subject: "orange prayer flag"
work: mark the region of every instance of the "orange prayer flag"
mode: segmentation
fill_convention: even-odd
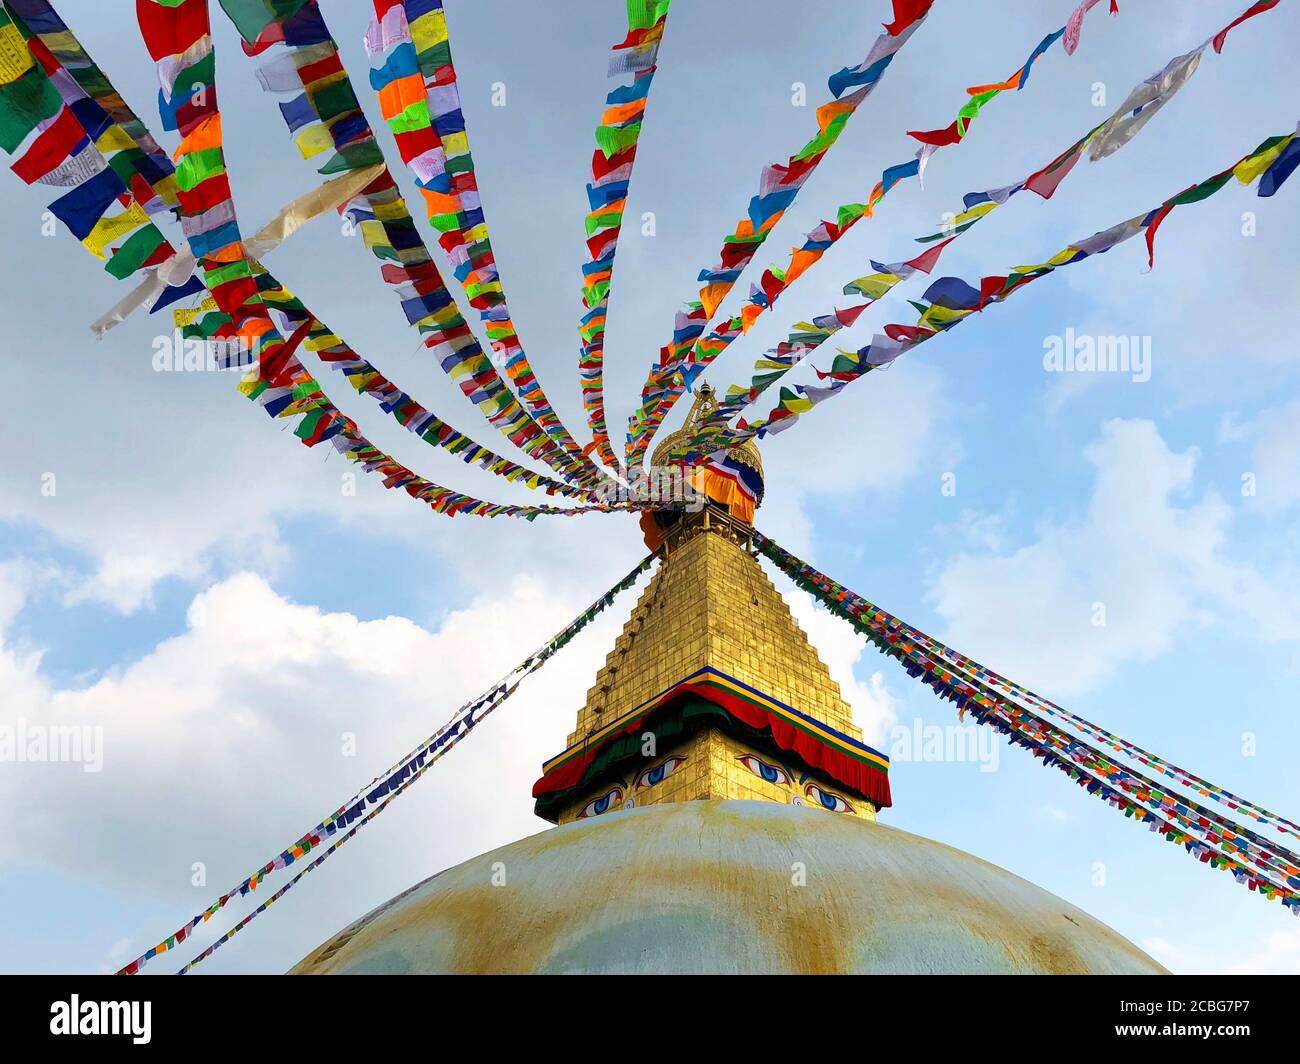
[[[377,96],[383,116],[387,119],[400,115],[409,105],[426,100],[424,81],[420,74],[413,74],[390,82],[378,91]]]
[[[202,119],[182,140],[173,155],[173,161],[179,162],[183,156],[195,151],[222,147],[223,142],[222,135],[221,114],[215,113]]]

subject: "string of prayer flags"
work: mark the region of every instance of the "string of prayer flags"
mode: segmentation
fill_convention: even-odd
[[[580,344],[579,375],[584,407],[595,452],[610,470],[621,471],[621,465],[610,442],[604,399],[604,341],[613,268],[638,145],[671,0],[627,0],[628,33],[621,43],[614,45],[609,77],[631,75],[632,79],[609,92],[595,137],[598,146],[592,157],[591,181],[586,187],[590,210],[585,220],[588,260],[583,266],[583,312],[579,327]]]
[[[564,453],[518,402],[466,323],[419,233],[387,166],[380,177],[339,211],[360,232],[366,246],[381,263],[381,277],[399,299],[407,322],[417,329],[447,375],[505,437],[531,457],[545,462],[571,482],[588,485],[592,474]],[[245,37],[245,50],[255,55],[277,45],[285,49],[258,69],[258,80],[268,92],[297,95],[279,108],[307,158],[321,153],[327,139],[336,151],[321,172],[338,172],[383,162],[383,154],[359,104],[316,0],[306,0],[264,22],[254,7],[241,7],[242,32],[261,26],[255,43]]]
[[[442,0],[374,0],[374,16],[365,36],[365,46],[374,66],[369,77],[385,119],[424,200],[429,221],[471,306],[478,311],[493,352],[503,363],[520,399],[548,436],[596,481],[599,475],[553,409],[527,357],[514,325],[491,244],[459,93]]]
[[[793,204],[799,192],[842,133],[851,117],[876,87],[897,54],[925,20],[934,0],[894,0],[894,16],[860,65],[844,69],[831,76],[828,83],[833,99],[817,110],[818,133],[783,164],[769,164],[760,175],[759,192],[751,199],[747,216],[724,241],[717,264],[700,272],[699,300],[686,305],[697,327],[676,330],[672,341],[661,352],[644,385],[639,409],[630,418],[625,456],[629,467],[640,463],[660,422],[685,389],[678,379],[710,320],[786,210]]]
[[[308,447],[328,442],[345,458],[382,477],[385,488],[403,490],[443,515],[512,516],[532,520],[543,514],[566,515],[619,508],[602,504],[573,508],[494,504],[455,492],[414,473],[371,444],[335,406],[294,354],[312,324],[304,321],[286,342],[272,321],[240,237],[224,161],[212,63],[213,50],[205,0],[138,0],[138,16],[146,45],[158,64],[163,85],[160,107],[164,115],[173,115],[183,139],[176,153],[182,224],[192,253],[202,267],[217,310],[212,337],[234,347],[254,369],[239,386],[242,393],[260,405],[269,416],[298,418],[295,435]],[[175,94],[183,85],[184,100]]]
[[[1300,840],[1300,825],[1265,808],[1257,805],[1091,722],[976,662],[966,658],[916,629],[896,620],[896,627],[907,638],[919,644],[949,666],[974,679],[979,680],[1054,717],[1062,719],[1079,731],[1140,763],[1149,770],[1171,777],[1174,781],[1260,824]]]
[[[694,341],[684,355],[684,362],[665,374],[661,369],[648,380],[641,407],[633,417],[631,462],[641,460],[657,427],[687,387],[735,338],[748,331],[765,311],[861,219],[872,217],[876,206],[902,180],[921,177],[931,155],[941,147],[958,143],[981,108],[1001,92],[1023,89],[1034,62],[1068,32],[1068,24],[1040,41],[1024,64],[1009,78],[997,84],[977,86],[966,91],[973,97],[947,130],[908,134],[923,142],[914,159],[886,168],[864,203],[846,203],[837,209],[835,221],[824,220],[806,235],[801,246],[793,249],[787,267],[766,270],[738,315],[707,337]],[[1086,3],[1076,10],[1075,44],[1083,16],[1091,5]],[[960,233],[974,222],[964,220],[948,228],[945,235]],[[1111,13],[1118,14],[1118,7],[1112,0]]]
[[[1107,157],[1131,141],[1153,116],[1187,83],[1198,68],[1205,49],[1218,39],[1221,51],[1223,30],[1190,52],[1173,57],[1163,67],[1135,86],[1115,112],[1043,167],[1020,182],[997,189],[967,194],[964,198],[964,210],[956,215],[942,231],[920,238],[921,242],[935,241],[967,230],[1013,196],[1027,189],[1045,199],[1049,198],[1085,153],[1093,161]],[[1271,8],[1271,4],[1256,4],[1230,26]]]
[[[886,266],[873,261],[875,273],[857,279],[844,286],[844,294],[858,293],[874,301],[883,298],[894,286],[918,272],[930,272],[943,248],[1015,195],[1027,189],[1049,200],[1097,135],[1115,121],[1129,115],[1128,100],[1111,117],[1096,126],[1041,169],[1012,185],[964,196],[964,208],[940,232],[917,238],[918,242],[933,244],[931,248],[908,262]],[[685,453],[707,453],[709,439],[721,428],[721,418],[730,419],[793,368],[817,346],[803,346],[800,359],[785,359],[779,372],[763,358],[756,363],[757,374],[747,390],[734,385],[727,389],[726,398],[706,421],[700,423],[692,441],[674,451],[679,460]],[[899,337],[877,337],[873,349],[874,365],[884,365],[898,355]],[[858,365],[856,354],[841,352],[825,377],[837,379],[853,376]],[[1288,175],[1293,164],[1284,159],[1266,174],[1258,194],[1267,196],[1275,178]],[[773,300],[783,288],[780,282],[769,282],[765,273],[764,283]],[[741,315],[762,313],[754,304],[762,301],[756,293]],[[1131,101],[1143,86],[1160,79],[1159,73],[1143,81],[1130,97]],[[792,392],[785,397],[789,403],[798,404],[804,401]],[[834,320],[829,313],[815,318],[816,323]],[[1280,150],[1300,154],[1300,149],[1285,147]],[[713,334],[708,340],[717,341],[721,335]],[[712,350],[705,357],[717,357]],[[1165,69],[1178,63],[1176,58]],[[747,327],[738,317],[737,324]]]
[[[148,270],[148,278],[118,305],[122,306],[179,261],[176,251],[147,217],[167,212],[178,202],[173,164],[47,0],[12,0],[4,8],[29,50],[64,102],[56,118],[48,122],[11,169],[28,184],[38,183],[71,189],[52,210],[56,217],[69,211],[68,227],[81,234],[88,251],[105,260],[105,271],[122,280],[138,270]],[[88,199],[112,207],[100,194],[102,185],[77,193],[77,189],[111,169],[123,186],[113,201],[127,209],[114,216],[88,214],[83,210]],[[109,244],[126,237],[121,246],[109,249]],[[184,286],[173,293],[195,290]],[[192,265],[183,274],[188,278]]]
[[[281,315],[290,329],[309,323],[304,346],[334,370],[342,373],[357,392],[369,395],[377,401],[382,409],[406,429],[430,445],[443,448],[467,464],[473,464],[508,481],[521,483],[533,489],[543,488],[547,494],[586,498],[588,491],[554,479],[495,454],[427,409],[381,374],[377,368],[350,347],[268,272],[260,270],[257,278],[260,295],[273,311]],[[187,323],[186,328],[203,335],[210,326]]]
[[[945,128],[927,131],[908,131],[909,135],[925,146],[936,148],[956,144],[967,135],[970,125],[978,116],[983,107],[1002,92],[1022,90],[1027,83],[1034,63],[1058,41],[1064,39],[1063,50],[1070,56],[1076,51],[1084,15],[1100,0],[1085,0],[1074,11],[1065,25],[1045,36],[1035,47],[1022,65],[1009,77],[1003,81],[969,87],[966,91],[970,99],[958,112],[956,118]],[[1110,13],[1117,16],[1119,9],[1116,0],[1110,0]],[[921,162],[922,157],[919,153],[916,161]]]
[[[1280,890],[1284,899],[1291,887],[1300,886],[1300,859],[1291,851],[1272,843],[1181,796],[1172,795],[1135,770],[1129,769],[1008,699],[983,679],[988,670],[966,658],[971,671],[954,671],[951,662],[962,657],[831,580],[770,541],[759,542],[759,548],[800,586],[838,615],[846,619],[881,651],[900,660],[907,672],[933,689],[939,696],[957,703],[961,717],[972,711],[981,723],[989,723],[1058,768],[1094,770],[1088,781],[1116,785],[1170,827],[1181,825],[1198,837],[1224,849],[1248,863],[1287,881],[1287,888],[1266,879],[1260,882]]]
[[[329,330],[314,318],[304,343],[333,367],[345,372],[355,387],[375,396],[387,411],[427,442],[441,446],[470,462],[510,480],[545,488],[548,494],[585,495],[580,491],[493,454],[428,411],[381,376],[374,366],[359,357],[334,336],[333,342],[322,342]],[[308,220],[348,199],[379,175],[381,168],[377,166],[336,177],[314,190],[296,198],[244,244],[245,251],[254,260],[271,251]],[[100,332],[123,320],[131,310],[155,298],[150,312],[157,312],[190,292],[206,290],[198,278],[164,291],[167,275],[161,267],[157,275],[110,312]],[[209,296],[208,313],[182,312],[176,316],[185,337],[213,338],[232,321]],[[296,328],[309,314],[259,266],[254,268],[262,298],[283,312],[297,306],[304,314],[286,316]],[[194,266],[194,257],[187,252],[166,263],[167,270],[179,263],[187,277]]]
[[[141,170],[165,178],[100,105],[90,98],[47,46],[6,8],[0,8],[0,80],[0,112],[0,145],[12,155],[27,145],[11,169],[28,184],[39,183],[67,189],[48,208],[95,257],[105,262],[105,270],[121,280],[174,254],[174,250],[151,220],[148,209],[164,207],[150,185],[140,177]]]
[[[158,944],[122,967],[117,974],[136,975],[153,959],[189,939],[194,930],[224,908],[232,899],[249,895],[272,873],[290,866],[321,846],[325,839],[336,835],[340,838],[313,863],[313,867],[377,813],[465,737],[516,690],[524,678],[539,669],[648,570],[659,555],[652,553],[583,611],[476,698],[459,707],[450,720],[393,765],[374,779],[277,855],[242,880]],[[222,941],[226,941],[271,903],[270,899],[182,970],[182,974],[210,955]],[[275,899],[283,895],[288,886],[275,894]]]
[[[844,287],[844,294],[862,294],[870,301],[854,307],[839,309],[796,324],[785,340],[756,360],[752,379],[748,387],[729,385],[723,400],[699,422],[691,439],[674,450],[674,458],[682,461],[689,454],[706,453],[710,438],[726,429],[726,424],[746,406],[751,404],[841,329],[852,326],[866,310],[898,284],[919,273],[929,274],[935,267],[942,252],[950,241],[945,241],[906,262],[886,265],[872,261],[872,266],[880,272],[853,281]]]
[[[5,6],[26,37],[39,43],[33,47],[34,54],[46,54],[57,63],[58,69],[49,74],[69,107],[90,127],[99,126],[99,112],[105,114],[118,131],[97,146],[107,155],[151,215],[176,206],[177,198],[173,165],[140,119],[117,92],[102,70],[94,63],[78,39],[47,0],[6,0]],[[131,181],[123,168],[128,167],[157,194],[157,202],[141,195],[140,183]]]
[[[718,404],[700,419],[691,438],[669,456],[675,461],[686,461],[688,455],[706,453],[707,443],[714,435],[725,431],[728,422],[775,384],[840,330],[854,324],[859,316],[873,304],[869,302],[851,308],[837,309],[829,314],[817,316],[810,321],[797,323],[785,340],[759,357],[754,363],[752,380],[747,388],[731,384]]]
[[[807,233],[800,247],[793,249],[786,268],[770,267],[751,288],[749,299],[737,315],[705,337],[693,340],[679,349],[676,368],[663,373],[663,363],[652,373],[642,394],[642,405],[633,416],[630,461],[640,461],[662,419],[699,374],[737,337],[747,332],[765,311],[772,309],[779,297],[862,219],[872,217],[876,206],[902,180],[921,177],[931,155],[944,145],[960,142],[970,121],[987,102],[1002,91],[1023,89],[1031,66],[1055,41],[1067,34],[1068,25],[1044,38],[1019,70],[1004,82],[967,90],[975,99],[964,109],[950,129],[950,133],[910,134],[925,141],[913,159],[886,169],[864,203],[848,203],[837,208],[835,220],[824,220]],[[947,228],[945,235],[960,233],[974,223],[966,220]],[[1090,3],[1075,11],[1080,25]],[[1112,14],[1119,10],[1112,2]]]
[[[1169,841],[1178,842],[1201,861],[1231,872],[1238,881],[1300,915],[1300,856],[1184,796],[1160,786],[1136,768],[1118,761],[1006,696],[1022,688],[1002,682],[980,664],[961,655],[890,614],[788,552],[757,531],[753,538],[759,551],[830,612],[846,620],[881,652],[899,661],[908,673],[957,706],[961,717],[970,712],[979,722],[993,727],[1046,763],[1059,769],[1124,814],[1147,823]],[[1191,788],[1238,808],[1222,789],[1212,786]],[[1132,744],[1111,746],[1145,765],[1149,763]],[[1274,823],[1292,824],[1274,816]]]
[[[958,278],[944,277],[932,284],[917,307],[922,315],[915,326],[891,325],[858,352],[843,351],[830,372],[816,371],[825,386],[797,385],[794,390],[782,389],[780,402],[764,420],[751,424],[739,422],[735,428],[717,434],[709,444],[712,449],[731,448],[752,438],[786,430],[801,415],[844,389],[847,385],[969,317],[1057,269],[1106,252],[1141,233],[1145,236],[1152,265],[1156,230],[1176,207],[1206,199],[1225,187],[1234,176],[1241,185],[1259,184],[1258,194],[1275,192],[1295,168],[1295,143],[1300,132],[1271,137],[1228,168],[1165,200],[1160,206],[1073,243],[1041,264],[1017,266],[1005,276],[987,276],[974,286]],[[696,448],[689,457],[697,461],[701,454]]]

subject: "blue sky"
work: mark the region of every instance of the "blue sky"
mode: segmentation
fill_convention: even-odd
[[[16,971],[108,970],[132,958],[282,847],[598,595],[641,556],[635,521],[616,515],[524,523],[440,518],[370,481],[344,496],[339,459],[305,449],[236,393],[231,375],[154,372],[151,343],[169,322],[137,316],[96,343],[87,326],[123,293],[67,235],[40,232],[48,191],[7,176],[0,271],[7,379],[0,481],[0,719],[104,726],[104,766],[0,765],[9,824],[0,841],[0,968]],[[762,447],[769,483],[759,527],[853,589],[1007,675],[1236,792],[1294,818],[1300,807],[1295,771],[1300,410],[1292,339],[1300,223],[1291,186],[1267,201],[1235,186],[1168,219],[1150,272],[1139,242],[1061,272],[870,377]],[[606,351],[610,425],[621,427],[677,309],[748,202],[761,167],[804,143],[829,73],[863,58],[887,13],[887,3],[676,0],[641,144],[628,219],[654,212],[653,237],[629,223],[619,253]],[[606,48],[623,33],[621,3],[451,2],[448,18],[492,240],[522,338],[555,407],[585,440],[576,371],[584,179],[604,91]],[[990,764],[896,759],[889,824],[941,840],[1008,868],[1088,910],[1179,971],[1300,971],[1300,922],[1153,837],[1014,749]],[[543,759],[557,752],[632,600],[630,594],[533,679],[486,727],[340,854],[204,966],[207,971],[282,971],[350,920],[428,874],[542,828],[527,796]],[[1028,88],[990,104],[965,142],[934,157],[924,185],[903,184],[707,374],[718,388],[747,378],[750,361],[801,317],[851,303],[839,288],[878,261],[901,261],[966,192],[1015,182],[1052,159],[1172,56],[1196,46],[1246,4],[1125,2],[1117,19],[1095,9],[1072,58],[1055,48],[1035,66]],[[1217,171],[1300,118],[1300,89],[1288,66],[1300,14],[1287,5],[1241,27],[1124,152],[1077,168],[1050,202],[1022,195],[947,251],[941,272],[972,278],[1038,260]],[[863,199],[883,168],[911,157],[906,130],[947,125],[971,85],[1006,78],[1074,2],[939,3],[758,256],[765,267],[840,203]],[[494,448],[510,451],[419,348],[361,243],[326,217],[294,236],[267,264],[354,346],[420,399]],[[228,25],[216,15],[218,77],[235,196],[247,230],[314,183]],[[895,728],[955,723],[950,709],[776,578],[871,736],[888,750]],[[155,128],[156,77],[126,6],[66,0],[59,8],[124,95]],[[320,381],[376,442],[433,479],[498,500],[526,502],[529,494],[418,443],[322,369]],[[1152,379],[1044,372],[1044,338],[1075,333],[1150,337]],[[365,4],[321,1],[355,79],[364,73]],[[901,294],[863,316],[843,346],[909,314]],[[792,106],[793,83],[807,83],[809,107]],[[360,95],[391,150],[371,96]]]

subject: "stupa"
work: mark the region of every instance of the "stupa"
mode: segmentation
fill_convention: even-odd
[[[751,442],[693,471],[694,505],[648,513],[641,524],[649,546],[661,549],[662,559],[589,692],[564,750],[546,762],[534,789],[536,814],[558,826],[461,864],[418,884],[332,937],[293,968],[293,973],[1156,973],[1164,970],[1137,947],[1077,908],[1009,872],[955,849],[876,822],[891,802],[887,756],[865,744],[836,683],[755,558],[752,517],[763,496],[761,458]],[[660,443],[651,461],[657,469],[717,401],[703,386],[683,427]]]

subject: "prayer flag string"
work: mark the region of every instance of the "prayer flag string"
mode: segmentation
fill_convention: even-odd
[[[354,389],[375,399],[383,411],[427,444],[445,449],[465,463],[475,465],[510,482],[520,483],[532,489],[544,489],[546,494],[585,499],[591,494],[586,490],[552,478],[496,454],[445,421],[381,374],[377,367],[357,353],[268,272],[257,271],[260,296],[273,311],[281,315],[290,330],[305,322],[311,322],[303,346],[314,353],[330,368],[343,374]],[[197,328],[194,324],[187,324],[186,330]],[[210,325],[199,328],[200,336]]]
[[[899,660],[910,676],[920,679],[941,697],[956,703],[962,716],[969,711],[1048,764],[1052,764],[1112,806],[1150,825],[1169,841],[1180,843],[1201,861],[1231,872],[1238,881],[1300,915],[1300,856],[1176,792],[1161,787],[1138,770],[1125,765],[1006,697],[1026,690],[1005,682],[985,667],[924,634],[794,556],[767,537],[755,531],[755,547],[781,571],[833,613],[848,621],[880,651]],[[1235,810],[1248,807],[1254,818],[1294,835],[1292,823],[1181,770],[1195,791]],[[1137,747],[1129,743],[1118,751],[1142,760]]]
[[[886,296],[898,284],[920,274],[931,274],[945,248],[1018,193],[1029,189],[1045,200],[1050,199],[1078,160],[1110,132],[1122,127],[1133,115],[1137,101],[1146,100],[1149,108],[1151,85],[1161,86],[1161,106],[1184,84],[1199,63],[1200,54],[1227,31],[1221,31],[1192,52],[1172,59],[1159,71],[1142,81],[1110,117],[1092,128],[1065,151],[1020,182],[997,189],[966,194],[962,211],[951,214],[952,221],[940,232],[917,238],[917,242],[932,245],[909,261],[887,264],[871,261],[876,272],[856,279],[843,286],[844,295],[859,294],[870,301],[852,308],[835,309],[796,324],[786,340],[764,354],[754,363],[754,374],[748,387],[729,385],[722,400],[697,427],[695,447],[703,448],[705,439],[719,431],[836,332],[853,324],[865,309]],[[1105,157],[1127,144],[1141,129],[1145,118],[1098,157]],[[762,299],[769,308],[784,289],[785,281],[769,288],[765,277]],[[702,371],[722,350],[718,347],[697,363]],[[845,230],[831,228],[832,244]],[[1085,2],[1074,13],[1081,18],[1089,5]],[[746,311],[756,310],[755,295]],[[1184,72],[1172,78],[1169,71]],[[721,340],[720,332],[709,339]],[[1261,13],[1253,7],[1247,14]]]
[[[366,246],[381,263],[381,277],[399,299],[407,322],[417,329],[447,375],[501,433],[532,458],[546,462],[564,478],[582,486],[593,486],[601,480],[597,469],[569,456],[520,404],[465,321],[417,229],[399,189],[386,165],[382,175],[340,211],[361,235]],[[220,0],[244,39],[244,50],[254,56],[280,45],[284,50],[259,66],[258,80],[266,91],[290,97],[278,105],[304,159],[334,150],[320,171],[328,175],[384,162],[384,154],[364,114],[316,0],[267,5],[263,0]]]
[[[608,76],[632,75],[632,82],[617,87],[607,95],[600,125],[594,134],[598,146],[591,159],[591,181],[586,187],[590,210],[584,221],[589,259],[583,266],[583,313],[579,326],[580,343],[579,374],[584,406],[596,453],[611,470],[622,473],[621,463],[611,447],[605,408],[603,367],[606,324],[613,267],[639,141],[671,0],[627,0],[628,35],[613,47]]]
[[[329,331],[317,319],[310,328],[304,344],[332,366],[344,372],[356,388],[376,397],[408,430],[474,464],[510,481],[547,489],[547,493],[584,498],[586,493],[496,455],[425,409],[382,377],[376,368],[339,342],[333,345],[321,343]],[[129,107],[46,0],[18,0],[16,5],[32,30],[39,30],[37,47],[48,41],[49,54],[75,64],[76,86],[95,89],[95,103],[107,108],[150,158],[146,166],[137,155],[122,154],[122,162],[130,163],[145,185],[134,184],[131,191],[144,190],[140,199],[149,204],[178,200],[173,166],[144,124]],[[369,185],[383,171],[374,165],[366,169],[346,172],[288,205],[244,247],[254,256],[264,254],[317,213],[337,206],[339,195],[350,201],[360,189],[355,184]],[[188,252],[166,261],[174,281],[168,294],[161,272],[136,290],[141,297],[102,322],[100,331],[106,331],[142,302],[154,301],[151,310],[159,310],[192,291],[206,291],[200,281],[189,282],[195,259]],[[207,313],[178,311],[184,337],[210,339],[230,318],[214,307]],[[60,66],[47,72],[55,83],[69,86],[67,93],[82,119],[92,113],[85,93],[72,86],[72,75]],[[281,289],[274,308],[286,311],[298,303]],[[290,318],[295,327],[303,322],[302,315]],[[259,275],[259,287],[269,274]]]
[[[194,258],[200,263],[217,310],[228,318],[217,322],[210,336],[227,344],[231,364],[255,367],[240,385],[241,392],[259,404],[269,416],[298,418],[295,434],[307,447],[328,441],[344,457],[381,476],[386,489],[401,488],[439,513],[492,517],[503,515],[533,520],[542,514],[568,516],[625,507],[600,504],[570,508],[497,504],[466,496],[419,476],[371,444],[335,406],[294,353],[314,323],[306,319],[286,343],[272,321],[241,238],[226,171],[221,132],[221,114],[216,102],[212,43],[205,0],[138,0],[137,12],[146,45],[158,64],[163,86],[160,103],[165,125],[179,130],[183,139],[176,153],[182,224]]]
[[[51,33],[58,18],[42,4],[17,5],[34,20],[35,30],[11,7],[0,7],[0,150],[20,156],[10,169],[27,184],[40,183],[65,190],[48,209],[103,264],[107,273],[120,279],[169,259],[176,252],[152,220],[177,201],[172,163],[158,152],[151,139],[140,138],[153,152],[141,147],[116,115],[136,130],[140,124],[122,103],[118,107],[94,80],[93,72],[82,70],[82,79],[100,94],[92,97],[65,64],[83,54],[72,36]],[[46,44],[47,38],[59,45],[58,54]]]
[[[644,396],[632,437],[633,448],[642,454],[665,415],[696,378],[737,339],[747,333],[765,312],[863,218],[871,218],[878,203],[901,181],[914,177],[921,180],[931,156],[943,146],[960,143],[980,109],[1000,92],[1024,89],[1032,64],[1058,40],[1064,38],[1066,54],[1073,54],[1084,14],[1098,0],[1085,0],[1070,18],[1075,24],[1072,46],[1068,32],[1069,23],[1042,39],[1016,74],[996,85],[976,86],[966,91],[974,99],[963,108],[953,126],[961,132],[947,141],[923,144],[913,160],[887,168],[864,203],[847,203],[837,208],[834,220],[825,219],[807,233],[800,247],[793,249],[786,267],[770,266],[751,288],[749,299],[735,315],[706,336],[695,339]],[[795,326],[800,332],[837,331],[832,324],[850,314],[854,319],[863,307],[851,312],[834,312],[815,318],[811,326]],[[775,378],[767,375],[774,369],[792,367],[789,349],[760,360],[757,366],[769,387]],[[714,420],[736,414],[735,395],[714,413]],[[786,342],[807,354],[809,339],[797,341]],[[1119,13],[1112,0],[1111,13]]]
[[[471,306],[478,311],[494,354],[502,362],[523,403],[550,438],[563,449],[575,466],[584,469],[593,484],[601,476],[553,409],[527,357],[514,324],[491,243],[468,137],[442,0],[373,0],[374,15],[365,37],[365,47],[375,66],[369,76],[382,112],[426,206],[428,219]]]
[[[828,84],[833,99],[816,110],[819,132],[784,164],[771,164],[761,172],[759,193],[751,199],[748,215],[724,241],[718,264],[699,272],[699,300],[688,303],[676,315],[673,337],[651,370],[642,391],[640,408],[629,420],[625,460],[630,468],[641,462],[657,427],[686,388],[682,371],[696,356],[698,342],[721,303],[817,167],[841,135],[851,117],[879,83],[893,59],[929,15],[933,0],[893,0],[894,19],[885,26],[865,59],[855,67],[843,69],[830,77]],[[723,327],[728,341],[741,331],[738,320]],[[686,370],[686,378],[698,371]]]
[[[1154,260],[1154,241],[1158,228],[1176,207],[1210,198],[1236,177],[1241,185],[1257,184],[1257,196],[1273,196],[1300,163],[1300,142],[1297,132],[1270,137],[1233,165],[1165,200],[1161,205],[1073,243],[1043,263],[1014,267],[1007,275],[985,276],[975,286],[957,277],[943,277],[932,283],[920,301],[913,304],[922,314],[915,326],[890,324],[865,347],[855,352],[840,350],[829,371],[815,370],[825,385],[801,385],[781,389],[780,400],[765,419],[752,423],[744,422],[688,443],[683,449],[686,461],[697,462],[704,452],[733,447],[749,439],[785,431],[802,415],[870,372],[881,367],[991,305],[1002,302],[1029,283],[1066,266],[1103,253],[1140,234],[1144,234],[1151,264]]]

